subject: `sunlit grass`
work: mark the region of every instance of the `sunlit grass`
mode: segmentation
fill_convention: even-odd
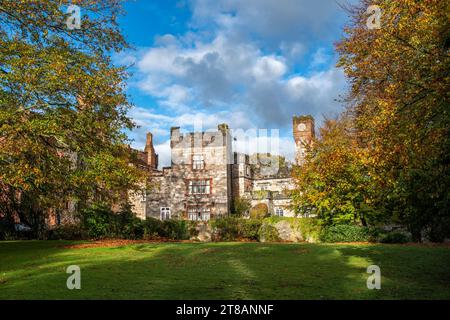
[[[394,299],[437,298],[450,299],[450,250],[446,248],[431,248],[394,245],[340,245],[294,244],[230,243],[154,243],[136,244],[119,247],[103,247],[76,249],[63,247],[74,242],[54,241],[19,241],[15,242],[0,242],[0,299]],[[380,265],[382,275],[382,290],[368,290],[366,286],[367,277],[366,268],[372,264]],[[81,290],[69,290],[66,286],[67,277],[66,268],[70,265],[78,265],[81,269]]]

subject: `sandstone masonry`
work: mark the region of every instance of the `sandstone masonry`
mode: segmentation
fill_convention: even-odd
[[[179,127],[171,127],[171,166],[158,170],[158,156],[154,151],[152,134],[148,132],[145,150],[139,154],[142,163],[151,171],[152,189],[130,197],[137,216],[143,219],[150,217],[161,219],[170,219],[206,220],[228,215],[232,208],[233,201],[238,197],[247,198],[253,206],[259,203],[265,203],[272,215],[289,216],[295,216],[290,206],[291,202],[289,192],[294,187],[289,169],[280,170],[267,176],[256,171],[251,156],[233,151],[231,133],[227,124],[220,124],[215,132],[194,132],[182,134]],[[293,121],[294,126],[293,131],[296,144],[296,163],[301,164],[304,159],[307,145],[311,143],[314,136],[314,121],[311,116],[295,117]]]

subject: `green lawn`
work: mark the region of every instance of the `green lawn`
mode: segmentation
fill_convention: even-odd
[[[221,243],[154,243],[136,244],[119,247],[104,247],[76,249],[68,249],[63,246],[74,242],[60,241],[14,241],[0,243],[0,299],[450,299],[450,249],[442,247],[431,248],[394,245],[341,245],[305,244]],[[380,265],[382,275],[381,290],[368,290],[366,286],[367,276],[366,267],[373,264]],[[66,286],[66,268],[70,265],[79,265],[81,269],[81,290],[68,290]]]

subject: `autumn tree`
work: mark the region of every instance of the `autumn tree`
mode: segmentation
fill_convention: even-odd
[[[293,176],[297,186],[293,194],[293,203],[297,213],[302,216],[315,215],[324,225],[345,224],[355,224],[366,225],[370,222],[379,222],[382,218],[377,215],[372,206],[370,190],[371,179],[368,173],[366,157],[366,151],[358,145],[358,134],[354,127],[353,119],[350,115],[344,114],[336,118],[326,118],[320,130],[320,134],[309,148],[304,164],[294,169]]]
[[[367,151],[369,174],[374,183],[374,204],[390,212],[392,219],[408,226],[415,240],[420,240],[423,233],[428,230],[432,240],[442,240],[446,233],[445,226],[450,226],[449,211],[449,166],[450,154],[449,129],[450,125],[449,106],[449,71],[450,18],[449,2],[442,0],[417,1],[411,0],[362,0],[358,5],[348,8],[352,22],[345,28],[345,37],[336,45],[340,55],[339,65],[343,68],[351,83],[351,89],[348,97],[349,107],[355,118],[355,126],[361,138],[361,144]],[[380,28],[368,28],[366,22],[369,17],[365,10],[371,5],[378,5],[381,9]]]
[[[90,199],[113,200],[129,189],[137,188],[141,175],[133,162],[133,155],[127,146],[127,139],[123,129],[132,128],[134,123],[126,116],[130,105],[124,92],[125,70],[111,65],[111,52],[118,52],[128,47],[117,24],[117,17],[122,13],[121,0],[38,0],[32,1],[0,0],[0,186],[2,194],[0,198],[0,213],[10,215],[15,211],[27,222],[27,212],[41,218],[47,208],[58,206],[68,199],[77,199],[81,202]],[[78,4],[82,18],[78,29],[73,23],[73,13],[66,11],[70,4]]]

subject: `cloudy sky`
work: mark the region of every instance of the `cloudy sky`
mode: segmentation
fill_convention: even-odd
[[[342,27],[346,21],[346,15],[337,3],[349,2],[344,0],[189,0],[159,1],[135,0],[126,5],[127,15],[119,21],[128,40],[136,49],[115,56],[114,60],[117,64],[130,66],[132,76],[129,80],[127,91],[136,107],[129,114],[140,127],[129,134],[133,147],[143,148],[146,131],[154,132],[156,150],[162,165],[170,165],[169,133],[171,126],[180,126],[185,132],[200,124],[205,131],[225,122],[233,129],[258,129],[279,130],[280,153],[293,160],[292,115],[312,114],[319,125],[324,114],[333,115],[342,110],[342,105],[335,100],[345,94],[346,82],[342,71],[336,68],[337,55],[334,51],[334,44],[342,35]]]

